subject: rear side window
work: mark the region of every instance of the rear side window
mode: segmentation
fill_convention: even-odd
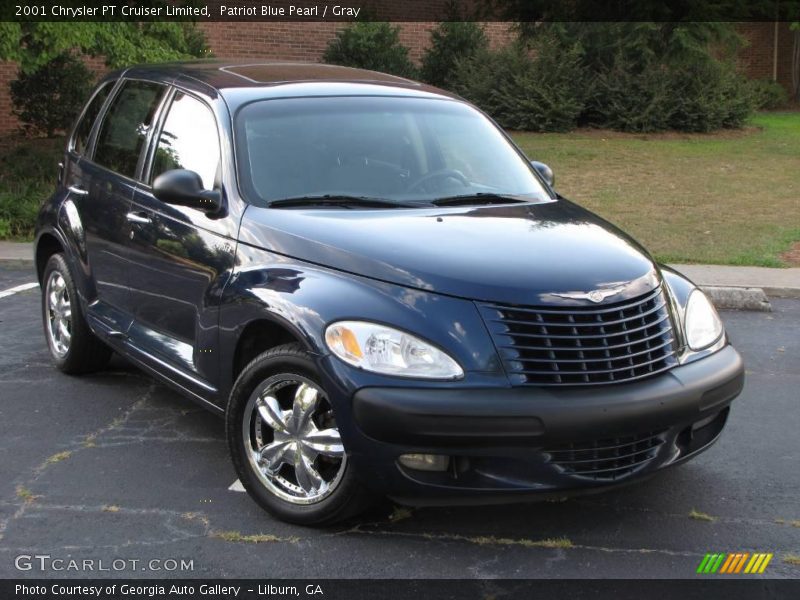
[[[120,174],[130,177],[135,177],[138,160],[148,132],[153,123],[155,113],[166,87],[155,83],[140,81],[127,81],[110,105],[100,129],[94,155],[94,161]]]
[[[90,135],[93,126],[105,101],[113,87],[115,82],[107,82],[101,86],[93,96],[76,127],[71,147],[73,151],[80,155],[84,154],[87,148]]]
[[[178,92],[174,98],[159,138],[152,170],[152,179],[166,171],[174,169],[187,169],[199,173],[205,189],[213,189],[220,162],[219,139],[214,117],[210,109],[203,103],[191,96]]]

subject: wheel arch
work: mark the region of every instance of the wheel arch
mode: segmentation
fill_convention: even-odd
[[[293,342],[300,343],[302,347],[310,352],[314,351],[312,344],[298,329],[277,315],[265,313],[252,319],[243,326],[236,339],[230,363],[231,382],[235,381],[244,368],[258,355],[274,347]]]
[[[66,247],[61,238],[54,231],[44,231],[37,237],[35,248],[35,266],[38,280],[41,285],[45,267],[51,256],[58,253],[65,253]]]

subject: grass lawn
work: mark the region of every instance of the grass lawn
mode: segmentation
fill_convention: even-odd
[[[764,266],[800,266],[800,252],[787,253],[793,242],[800,242],[800,112],[788,113],[764,113],[757,115],[747,129],[707,134],[686,134],[672,133],[643,135],[591,130],[582,130],[567,134],[512,133],[528,156],[549,164],[555,172],[557,191],[615,223],[638,239],[661,261]]]
[[[583,129],[569,134],[513,133],[514,137],[529,156],[547,163],[555,170],[558,191],[622,227],[650,249],[661,261],[770,266],[800,266],[800,112],[759,114],[747,129],[707,134],[683,134],[673,133],[642,135]],[[0,142],[0,239],[29,239],[38,206],[52,191],[63,140],[6,140]]]

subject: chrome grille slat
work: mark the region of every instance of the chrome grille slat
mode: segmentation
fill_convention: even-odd
[[[669,307],[664,290],[659,287],[636,298],[598,306],[583,306],[559,308],[481,303],[477,304],[499,351],[504,365],[514,385],[546,385],[577,386],[618,383],[637,380],[665,371],[677,364],[677,350]]]
[[[517,372],[525,374],[532,374],[537,375],[542,374],[547,375],[555,373],[562,375],[576,375],[610,373],[626,370],[633,367],[639,368],[644,367],[659,361],[674,354],[674,352],[670,352],[670,353],[661,357],[645,362],[628,365],[627,367],[623,367],[600,370],[584,370],[574,371],[560,370],[544,370],[542,371],[518,369]],[[599,361],[590,361],[594,363]]]
[[[622,332],[601,334],[581,335],[580,338],[585,339],[605,339],[609,337],[615,337],[637,332],[655,326],[669,318],[669,314],[665,314],[656,321],[634,329],[628,329]],[[560,339],[573,339],[577,335],[554,335],[547,333],[535,334],[525,333],[513,334],[526,337],[537,338]],[[501,322],[504,324],[522,324],[507,320]],[[536,326],[541,326],[535,323],[531,324],[524,323],[527,326],[531,325]],[[575,329],[576,325],[570,325]]]
[[[600,362],[616,361],[638,356],[662,349],[666,346],[672,346],[673,341],[671,337],[657,346],[623,356],[617,357],[612,357],[608,356],[600,358],[595,358],[587,357],[575,359],[559,358],[553,360],[553,362],[563,363]],[[601,347],[593,348],[576,348],[568,348],[567,351],[574,352],[599,352],[606,351],[606,348]],[[507,357],[508,360],[522,362],[544,362],[546,359],[535,358],[513,357]],[[640,345],[643,342],[639,342],[635,344],[626,344],[622,346]],[[548,348],[542,350],[548,350],[552,351],[554,349]]]
[[[538,346],[516,345],[500,345],[499,348],[505,348],[526,350],[547,351],[573,351],[578,348],[575,346],[570,347],[564,346]],[[629,346],[629,343],[606,346],[588,347],[581,348],[584,350],[610,350],[617,349]],[[664,336],[664,332],[660,331],[646,338],[643,338],[636,343],[640,344],[653,339]],[[509,334],[496,334],[497,336],[502,335],[511,335]],[[516,338],[519,334],[514,334]]]
[[[578,322],[573,319],[571,322],[565,323],[546,322],[537,320],[533,322],[528,320],[508,319],[490,319],[490,322],[520,324],[535,327],[573,327],[577,325],[584,327],[598,327],[603,328],[608,326],[619,325],[635,319],[639,319],[647,316],[665,307],[666,303],[662,302],[656,306],[649,309],[645,312],[641,312],[626,318],[610,321],[604,321],[598,320],[595,322]],[[586,316],[600,316],[588,312]],[[514,312],[512,309],[507,312]]]

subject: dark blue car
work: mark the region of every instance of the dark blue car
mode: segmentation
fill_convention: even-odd
[[[412,504],[513,501],[591,490],[631,481],[694,456],[715,441],[743,384],[743,366],[707,296],[681,275],[655,263],[645,249],[609,223],[555,193],[550,169],[529,160],[487,116],[457,96],[404,79],[362,70],[312,64],[201,62],[135,67],[109,75],[97,87],[70,135],[56,193],[42,206],[35,245],[45,334],[55,364],[67,374],[102,369],[113,350],[225,419],[230,452],[241,483],[260,505],[282,519],[311,525],[355,515],[377,496]]]

